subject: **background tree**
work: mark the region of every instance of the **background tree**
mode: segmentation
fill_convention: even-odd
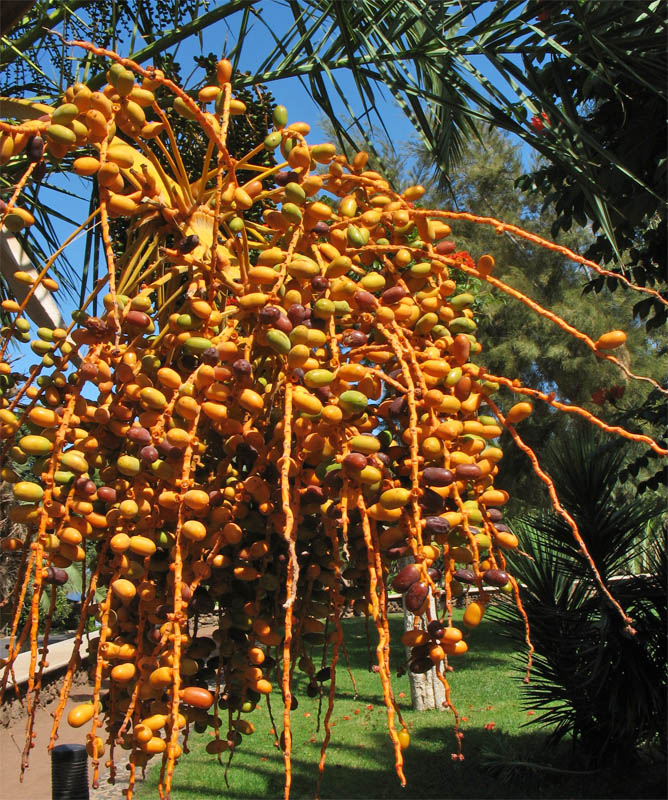
[[[645,407],[652,394],[651,385],[630,381],[614,366],[596,359],[579,342],[563,334],[553,323],[478,281],[474,281],[478,307],[478,333],[484,349],[480,359],[491,373],[519,378],[524,385],[557,393],[558,400],[583,406],[613,424],[625,418],[629,424],[661,438],[665,431],[659,418],[640,419],[637,412]],[[474,258],[487,251],[495,255],[495,275],[596,338],[604,331],[622,327],[629,336],[621,356],[636,374],[650,375],[661,382],[665,376],[667,335],[664,328],[647,329],[632,318],[638,295],[621,287],[617,291],[605,289],[594,297],[586,292],[591,280],[588,271],[556,254],[550,254],[507,233],[499,237],[491,227],[458,221],[453,227],[459,247],[468,250]],[[535,195],[516,186],[523,169],[518,146],[497,131],[489,129],[482,142],[472,139],[449,178],[453,206],[480,215],[500,218],[549,239],[553,217],[549,209],[542,209]],[[507,433],[503,441],[508,444],[501,468],[506,487],[515,501],[510,509],[518,509],[517,498],[529,505],[547,501],[546,491],[528,468],[527,458],[513,446]],[[536,450],[574,429],[574,419],[536,402],[534,413],[523,427],[522,437]],[[579,227],[561,235],[559,242],[579,253],[591,246],[591,236]],[[433,190],[426,203],[447,204],[448,197]],[[644,447],[629,449],[641,458],[648,458]]]
[[[516,182],[520,188],[534,192],[554,216],[552,236],[571,230],[572,225],[591,226],[596,236],[586,251],[587,257],[604,264],[642,286],[651,286],[666,296],[667,285],[666,198],[666,78],[666,49],[655,50],[651,43],[660,32],[665,38],[666,10],[662,3],[639,4],[632,2],[535,2],[545,32],[557,39],[563,49],[533,63],[523,60],[535,96],[540,99],[545,116],[532,119],[536,132],[566,148],[573,146],[581,153],[581,169],[593,183],[589,188],[554,159],[543,161]],[[650,427],[664,437],[668,406],[666,395],[656,391],[646,401],[624,404],[617,422]],[[641,476],[637,484],[639,491],[654,490],[666,485],[668,473],[649,452],[641,448],[621,476],[627,480]],[[667,307],[652,297],[637,298],[632,313],[645,323],[652,356],[666,356],[665,343],[657,349],[652,332],[666,327]],[[619,285],[613,278],[594,277],[584,290],[599,293],[605,288],[613,292]],[[581,131],[577,141],[570,141],[574,126]]]
[[[2,630],[11,618],[11,600],[12,593],[18,581],[22,566],[25,559],[25,554],[23,550],[7,550],[0,551],[0,630]],[[3,540],[13,538],[24,540],[26,533],[25,526],[12,522],[9,516],[9,509],[16,503],[10,484],[3,481],[0,485],[0,536]]]
[[[659,9],[660,3],[649,4],[649,15],[635,2],[585,3],[568,2],[537,2],[546,32],[558,38],[565,51],[552,53],[548,59],[528,67],[533,80],[540,81],[542,103],[547,118],[534,120],[535,129],[544,137],[564,141],[570,132],[561,118],[552,119],[552,113],[560,108],[582,131],[582,167],[595,183],[596,192],[589,192],[555,161],[543,162],[520,180],[521,187],[534,189],[555,212],[552,234],[570,230],[574,221],[582,227],[591,223],[596,236],[587,251],[587,257],[601,263],[608,263],[640,285],[666,289],[666,137],[663,122],[666,117],[665,80],[653,84],[653,70],[660,67],[666,75],[665,53],[646,53],[645,46],[659,30],[665,31],[666,16],[661,23],[651,12]],[[666,323],[666,307],[651,299],[637,301],[634,311],[639,318],[648,318],[648,330]],[[608,208],[608,227],[615,237],[605,234],[598,216],[601,202]],[[589,287],[600,292],[605,281],[597,277]],[[649,64],[649,74],[637,68],[641,64]],[[604,148],[606,158],[600,158],[600,147]],[[617,286],[611,279],[608,289]]]

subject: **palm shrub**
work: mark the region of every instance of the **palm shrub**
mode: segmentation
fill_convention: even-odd
[[[535,650],[531,680],[524,693],[524,705],[538,712],[533,721],[551,727],[550,742],[570,738],[574,756],[586,767],[606,766],[611,759],[631,758],[643,747],[659,745],[665,753],[666,735],[666,553],[661,504],[656,497],[622,495],[619,477],[625,455],[617,445],[582,430],[555,444],[547,464],[563,505],[574,518],[606,584],[611,586],[616,599],[633,619],[634,632],[623,628],[618,616],[596,590],[593,577],[564,520],[551,511],[527,514],[515,522],[525,546],[525,555],[513,558],[513,570],[521,586],[521,598],[531,623],[531,639]],[[513,609],[504,608],[509,635],[522,643],[525,631]],[[650,575],[629,575],[630,564],[640,548],[646,548],[645,563],[650,564]],[[649,527],[657,533],[648,541],[644,536]]]

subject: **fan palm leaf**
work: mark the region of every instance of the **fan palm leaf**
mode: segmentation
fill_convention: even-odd
[[[634,620],[635,635],[622,630],[614,614],[596,590],[579,549],[572,543],[570,529],[553,513],[530,514],[514,525],[524,542],[525,556],[513,558],[513,571],[520,580],[522,601],[531,622],[531,637],[536,650],[531,684],[525,690],[525,706],[539,712],[535,720],[550,727],[553,740],[570,736],[588,766],[599,764],[608,757],[630,757],[641,745],[656,739],[665,742],[666,646],[665,543],[640,541],[650,520],[660,520],[663,509],[657,498],[625,498],[619,494],[619,474],[624,460],[619,448],[580,432],[552,450],[548,468],[565,507],[576,520],[585,543],[618,602]],[[639,546],[649,547],[650,575],[630,576],[628,568]],[[523,632],[510,608],[503,607],[510,635],[519,642]]]

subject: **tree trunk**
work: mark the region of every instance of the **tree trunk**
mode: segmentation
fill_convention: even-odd
[[[443,685],[437,676],[436,669],[433,668],[426,673],[416,674],[408,670],[412,703],[414,710],[419,711],[435,709],[444,711],[445,690]],[[404,596],[402,602],[404,613],[404,630],[410,630],[414,628],[415,615],[406,609]],[[432,619],[436,617],[435,604],[434,599],[430,591],[429,601]],[[400,568],[414,561],[412,556],[399,561]],[[406,648],[407,662],[410,654],[410,648]],[[424,616],[422,627],[426,627],[426,619]]]
[[[4,2],[0,16],[0,35],[4,36],[25,16],[30,13],[31,9],[35,4],[36,0],[13,0],[13,2]]]

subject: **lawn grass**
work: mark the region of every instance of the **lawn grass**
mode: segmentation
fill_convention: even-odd
[[[504,768],[500,777],[484,767],[492,751],[506,762],[549,762],[557,769],[569,769],[567,750],[544,752],[547,734],[535,726],[525,727],[532,715],[521,707],[521,674],[514,667],[512,645],[502,637],[501,627],[491,608],[483,625],[470,636],[470,652],[454,661],[455,670],[449,674],[453,701],[462,718],[464,762],[452,761],[457,749],[452,715],[447,711],[411,712],[408,676],[395,677],[404,657],[403,648],[396,645],[392,652],[393,687],[411,734],[411,746],[404,752],[407,787],[402,790],[395,772],[379,675],[369,672],[364,620],[356,617],[343,622],[347,647],[358,690],[357,698],[344,666],[337,670],[337,698],[332,719],[332,739],[328,748],[321,797],[369,800],[376,798],[626,798],[666,797],[660,788],[663,776],[614,767],[609,774],[573,775],[544,770]],[[255,734],[245,737],[228,773],[229,787],[224,782],[224,767],[203,751],[210,734],[191,734],[188,754],[182,757],[175,771],[172,800],[203,800],[210,797],[232,800],[283,797],[284,763],[264,704],[246,717],[254,722]],[[314,798],[323,731],[317,729],[318,699],[307,698],[303,677],[295,672],[298,707],[292,714],[293,746],[293,785],[291,798]],[[137,797],[141,800],[157,797],[158,764],[149,770],[146,782],[138,787]],[[397,643],[402,632],[402,616],[391,617],[392,638]],[[280,727],[282,710],[279,692],[273,691],[274,718]],[[326,698],[321,711],[324,719]]]

